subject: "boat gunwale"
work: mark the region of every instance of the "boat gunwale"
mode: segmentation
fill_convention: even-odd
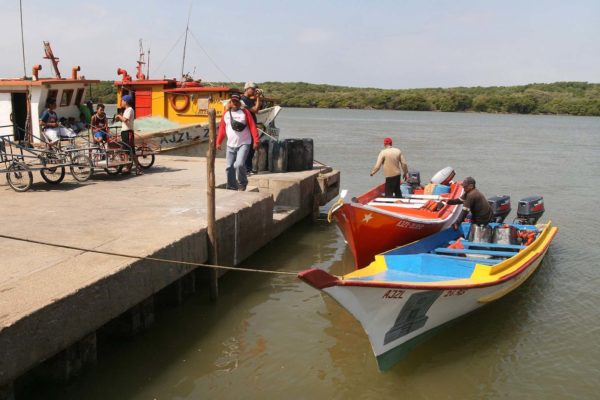
[[[523,257],[529,257],[519,268],[492,281],[478,283],[460,284],[421,284],[398,282],[367,281],[351,280],[343,279],[343,277],[332,275],[322,270],[314,268],[302,272],[297,276],[318,289],[324,289],[335,286],[342,286],[347,287],[351,286],[362,287],[393,288],[424,290],[472,289],[495,286],[505,282],[519,275],[529,268],[534,262],[545,255],[559,228],[554,226],[548,221],[547,226],[544,230],[549,229],[548,238],[542,238],[542,232],[536,240],[545,240],[546,242],[543,248],[536,250],[533,249],[533,242],[530,248],[522,250],[528,254]],[[321,271],[321,275],[319,280],[311,280],[304,278],[313,271]],[[504,261],[512,259],[510,258]]]

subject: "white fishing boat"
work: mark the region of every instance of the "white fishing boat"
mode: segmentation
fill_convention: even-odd
[[[78,122],[91,85],[100,81],[86,79],[78,74],[80,70],[80,66],[74,66],[71,71],[71,76],[67,78],[62,77],[58,68],[58,58],[54,56],[49,43],[44,41],[45,58],[50,60],[54,73],[54,77],[40,77],[42,66],[38,64],[32,67],[32,78],[18,78],[0,79],[0,136],[9,136],[15,141],[23,141],[34,144],[39,143],[43,140],[43,136],[39,121],[40,114],[45,110],[48,99],[56,100],[56,107],[55,111],[59,118],[73,118]]]

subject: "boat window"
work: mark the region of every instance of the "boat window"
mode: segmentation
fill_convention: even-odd
[[[70,105],[74,90],[72,89],[67,89],[63,90],[61,98],[60,105],[62,107]]]
[[[77,91],[74,104],[77,105],[78,105],[82,104],[82,100],[85,89],[83,88],[78,88]]]
[[[53,90],[49,90],[47,98],[48,100],[52,99],[56,101],[57,101],[58,92],[59,91],[55,89]]]

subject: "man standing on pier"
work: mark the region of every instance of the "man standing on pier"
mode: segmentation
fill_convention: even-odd
[[[384,149],[380,152],[376,163],[370,174],[372,176],[383,166],[384,174],[386,178],[385,185],[385,197],[392,197],[401,198],[402,196],[400,188],[401,178],[401,174],[406,181],[408,178],[408,167],[403,155],[399,148],[392,147],[392,139],[387,136],[384,140]]]
[[[243,108],[249,110],[255,123],[257,122],[256,113],[260,110],[262,105],[261,103],[263,95],[261,90],[257,86],[254,82],[250,81],[245,83],[244,92],[240,98],[241,102]],[[246,160],[246,168],[248,174],[253,173],[252,161],[254,154],[254,142],[252,142],[248,156]]]

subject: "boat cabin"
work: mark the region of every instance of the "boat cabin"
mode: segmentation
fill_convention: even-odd
[[[224,86],[214,87],[202,85],[199,81],[179,81],[175,79],[146,79],[145,75],[138,72],[135,80],[124,70],[119,68],[117,72],[121,76],[121,80],[113,82],[117,88],[117,102],[119,106],[123,95],[131,95],[134,100],[134,107],[136,118],[149,117],[161,117],[183,125],[208,122],[208,108],[214,108],[219,119],[224,109],[223,101],[228,100],[232,92],[237,92],[237,90]]]
[[[84,103],[91,84],[100,81],[87,79],[77,76],[80,67],[73,67],[71,78],[42,78],[37,76],[42,67],[36,64],[33,68],[32,78],[0,79],[0,136],[8,136],[17,141],[26,140],[33,143],[40,141],[41,134],[39,120],[40,115],[46,108],[47,99],[55,99],[57,107],[55,111],[60,119],[72,117],[79,121],[80,107]]]

